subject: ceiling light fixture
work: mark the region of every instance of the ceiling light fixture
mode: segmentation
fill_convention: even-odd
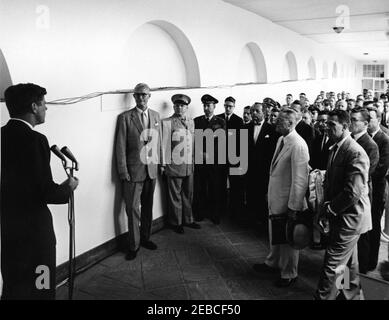
[[[340,33],[344,30],[344,27],[340,26],[336,26],[334,27],[333,28],[333,29],[335,32],[339,34]]]

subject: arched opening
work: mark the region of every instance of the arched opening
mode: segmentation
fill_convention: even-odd
[[[265,60],[262,52],[260,48],[256,43],[250,42],[243,48],[240,55],[238,64],[237,77],[237,83],[267,83],[267,72]]]
[[[332,78],[337,78],[338,76],[337,63],[335,62],[334,61],[332,73]]]
[[[1,49],[0,50],[0,99],[4,99],[4,92],[8,87],[12,85],[12,81],[10,73],[4,56]]]
[[[328,79],[328,63],[326,61],[323,63],[322,78],[323,79]]]
[[[295,56],[290,50],[285,56],[283,67],[283,72],[282,81],[293,81],[298,80],[297,64]]]
[[[132,34],[125,47],[125,73],[131,78],[130,83],[134,85],[139,82],[145,82],[154,87],[169,86],[180,86],[199,87],[201,86],[198,62],[193,48],[190,42],[184,33],[174,25],[168,22],[159,20],[155,20],[142,25]]]
[[[314,60],[311,56],[308,62],[308,79],[314,80],[315,78],[316,80],[316,65]]]

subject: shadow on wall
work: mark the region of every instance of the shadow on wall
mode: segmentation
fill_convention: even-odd
[[[0,99],[3,99],[4,97],[4,92],[8,87],[12,85],[12,81],[8,67],[4,56],[1,49],[0,50]]]
[[[116,128],[114,134],[114,140],[112,153],[111,170],[111,178],[114,185],[114,205],[113,209],[114,227],[115,237],[119,236],[122,232],[122,228],[120,226],[120,215],[122,211],[123,205],[122,188],[122,184],[119,177],[117,170],[116,154],[115,150],[117,133],[118,127],[118,118],[117,120]]]

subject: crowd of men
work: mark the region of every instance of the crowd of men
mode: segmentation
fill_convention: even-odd
[[[140,247],[155,251],[158,247],[151,239],[154,191],[158,174],[162,174],[168,201],[167,220],[173,231],[183,235],[186,227],[200,230],[202,220],[206,218],[217,224],[227,215],[237,223],[245,222],[256,223],[260,232],[269,232],[270,250],[265,262],[253,265],[255,272],[277,274],[276,286],[288,287],[294,284],[298,277],[299,246],[293,242],[294,228],[308,208],[307,198],[310,176],[314,172],[322,172],[324,176],[323,195],[315,227],[320,234],[311,245],[312,249],[326,250],[317,290],[314,297],[318,299],[359,299],[361,291],[358,274],[376,269],[381,236],[388,238],[389,224],[381,231],[381,219],[385,210],[389,161],[389,103],[387,94],[373,100],[370,90],[352,100],[347,93],[321,92],[311,105],[303,92],[296,100],[290,93],[286,97],[284,106],[269,97],[245,107],[242,118],[234,113],[236,101],[232,96],[224,98],[224,112],[216,114],[218,100],[208,93],[201,97],[204,114],[193,119],[187,114],[192,99],[184,94],[176,94],[171,97],[173,111],[170,117],[161,120],[159,113],[149,108],[150,88],[146,83],[138,83],[133,91],[136,106],[120,114],[118,118],[115,145],[117,172],[122,182],[129,232],[127,260],[134,260]],[[11,119],[2,129],[1,190],[2,271],[4,280],[3,299],[54,299],[55,285],[44,291],[35,288],[35,270],[38,265],[49,265],[51,282],[55,281],[55,238],[48,203],[67,203],[70,194],[78,185],[77,178],[69,178],[60,185],[53,183],[49,162],[50,154],[47,139],[32,129],[45,121],[45,89],[33,84],[20,84],[6,89],[5,100]],[[341,289],[337,285],[337,276],[341,267],[350,269],[350,285]]]
[[[389,138],[387,134],[389,104],[387,95],[382,95],[379,100],[373,100],[370,90],[353,100],[344,92],[338,94],[321,91],[312,106],[303,92],[297,101],[288,93],[284,106],[270,98],[245,107],[242,118],[234,113],[236,101],[232,96],[224,99],[224,113],[214,114],[219,101],[208,93],[201,97],[204,115],[191,119],[187,113],[191,98],[181,93],[172,96],[174,115],[161,121],[162,155],[161,171],[166,175],[169,205],[168,218],[171,228],[178,233],[184,233],[184,227],[200,229],[198,222],[208,217],[214,224],[219,224],[222,217],[228,215],[237,223],[243,220],[257,223],[261,231],[268,231],[270,238],[270,252],[264,264],[253,265],[256,272],[279,273],[280,277],[275,284],[280,287],[288,287],[297,280],[299,249],[284,238],[285,230],[308,208],[306,199],[310,171],[319,170],[325,171],[324,198],[318,219],[321,235],[312,245],[312,249],[326,249],[326,255],[315,299],[331,299],[340,296],[335,284],[340,266],[349,267],[352,287],[341,295],[346,298],[359,298],[358,272],[365,273],[375,269],[377,265],[381,233],[381,218],[385,209],[387,176],[389,165]],[[125,193],[131,233],[130,250],[126,259],[135,259],[139,245],[155,250],[158,246],[150,240],[152,193],[155,183],[156,167],[144,166],[138,155],[143,144],[140,137],[142,130],[155,128],[160,120],[147,106],[151,91],[146,84],[138,84],[133,91],[137,106],[119,116],[117,151],[119,173],[129,189],[139,194]],[[178,153],[186,153],[186,161],[165,161]],[[237,160],[243,153],[247,154],[247,167]],[[206,131],[212,131],[212,144],[207,143]],[[180,132],[185,132],[183,146],[177,151],[177,144],[182,143]],[[129,130],[134,130],[138,138],[129,138]],[[152,188],[144,187],[153,179]],[[143,171],[141,182],[136,178]],[[203,134],[197,140],[196,131]],[[140,216],[140,235],[137,231]],[[149,117],[142,117],[149,110]],[[151,143],[148,137],[144,143]]]

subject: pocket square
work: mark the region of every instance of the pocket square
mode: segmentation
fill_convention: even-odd
[[[157,122],[155,122],[155,126],[159,126],[159,123]]]
[[[267,135],[266,134],[265,138],[269,138],[271,136]]]

